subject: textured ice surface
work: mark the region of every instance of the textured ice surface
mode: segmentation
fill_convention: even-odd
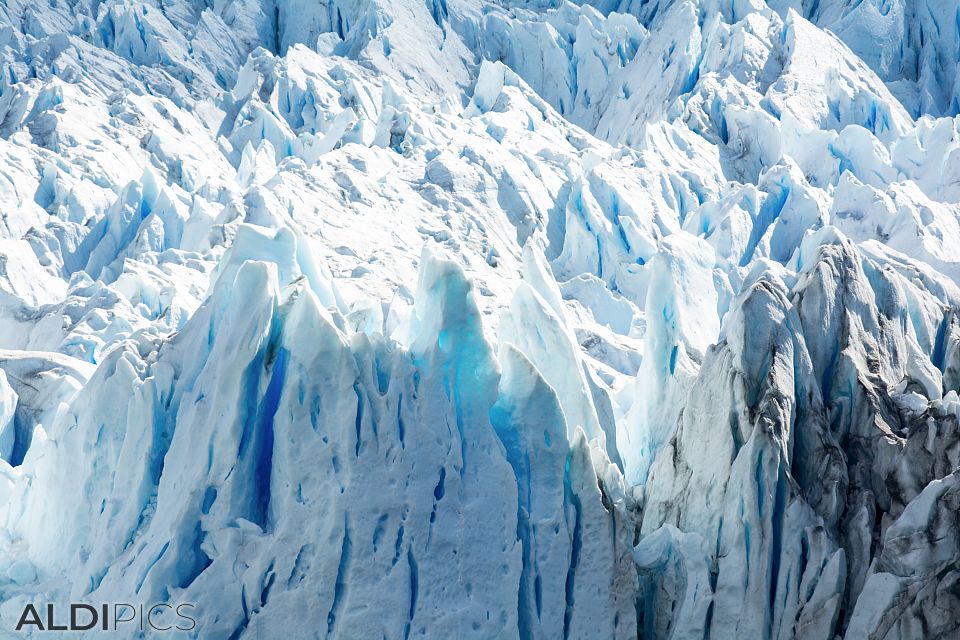
[[[948,639],[960,634],[960,7],[955,0],[600,0],[591,3],[464,0],[51,0],[0,2],[0,637],[8,637],[27,603],[190,603],[196,606],[195,638],[369,638]]]

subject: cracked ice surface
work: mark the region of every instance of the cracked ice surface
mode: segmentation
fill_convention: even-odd
[[[11,0],[0,7],[0,638],[10,633],[27,603],[167,602],[196,604],[196,638],[568,638],[947,639],[960,635],[960,7],[955,0],[597,0],[591,3],[466,0],[146,0]]]

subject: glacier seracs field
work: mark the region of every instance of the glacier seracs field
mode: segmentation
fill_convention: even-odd
[[[16,630],[28,605],[191,603],[194,627],[154,634],[124,623],[96,637],[413,639],[564,639],[951,640],[960,631],[960,0],[375,0],[3,0],[0,17],[0,638],[57,637],[33,624]]]

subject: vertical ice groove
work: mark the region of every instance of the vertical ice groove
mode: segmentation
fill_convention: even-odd
[[[335,580],[333,600],[327,616],[327,635],[332,636],[336,627],[337,618],[347,586],[347,572],[351,560],[352,546],[349,518],[345,516],[343,531]]]

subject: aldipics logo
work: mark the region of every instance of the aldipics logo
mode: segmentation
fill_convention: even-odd
[[[15,631],[131,631],[139,629],[141,631],[190,631],[196,627],[196,620],[191,615],[196,609],[194,604],[182,603],[175,606],[165,603],[135,605],[126,603],[102,604],[99,608],[89,604],[79,603],[71,603],[66,612],[48,603],[45,607],[45,618],[40,612],[34,604],[27,604],[21,614]]]

